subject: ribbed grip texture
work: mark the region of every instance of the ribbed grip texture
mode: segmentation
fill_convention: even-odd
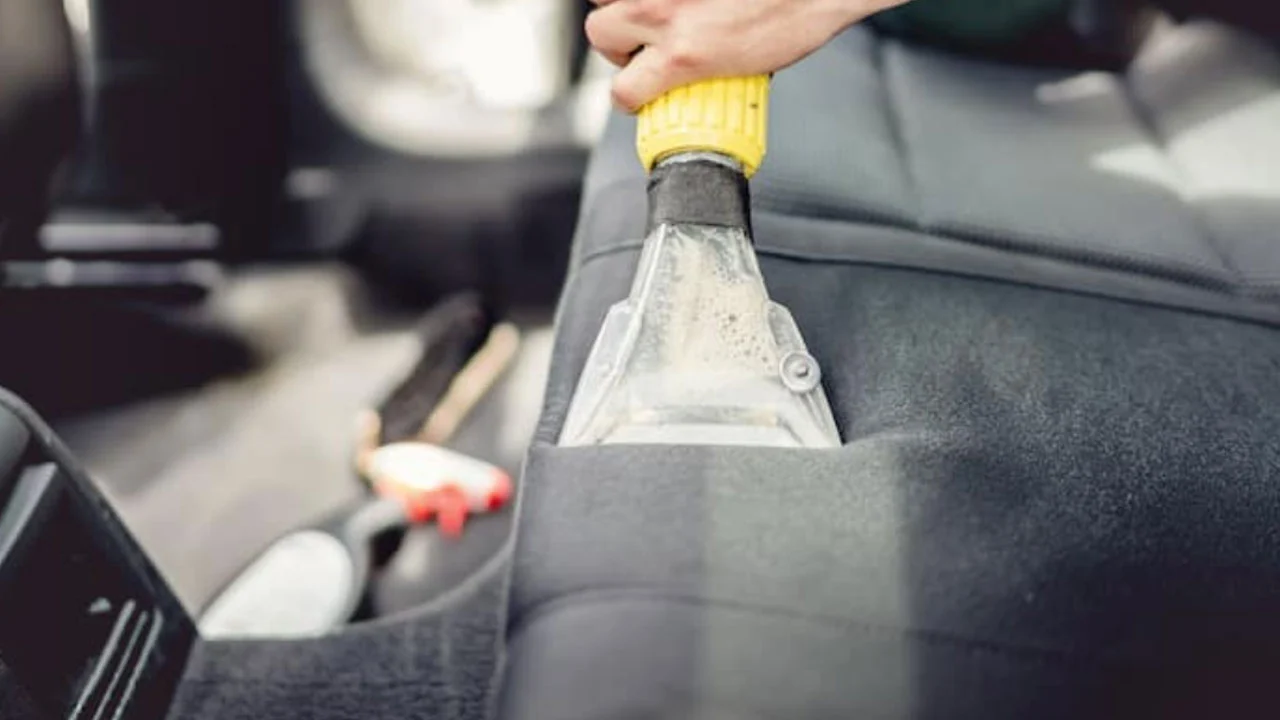
[[[637,134],[637,149],[642,163],[648,171],[662,158],[678,152],[714,151],[733,157],[743,164],[745,174],[749,177],[760,167],[766,149],[769,79],[767,75],[749,77],[717,79],[705,81],[674,90],[642,108],[638,113]]]

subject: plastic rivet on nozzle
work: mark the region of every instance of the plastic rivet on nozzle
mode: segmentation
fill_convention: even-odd
[[[821,385],[821,372],[820,367],[816,360],[806,352],[800,351],[793,351],[784,356],[780,362],[780,373],[783,384],[791,391],[798,394],[805,394],[813,391]]]

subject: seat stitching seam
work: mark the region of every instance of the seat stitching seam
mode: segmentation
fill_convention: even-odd
[[[1186,283],[1230,292],[1243,290],[1237,274],[1227,265],[1212,266],[1143,252],[1129,251],[1120,252],[1110,247],[1102,248],[1092,243],[1078,241],[1073,245],[1062,243],[1048,235],[1037,235],[1023,231],[998,231],[976,224],[944,223],[934,227],[925,227],[886,213],[873,212],[853,213],[835,211],[818,203],[796,203],[794,208],[788,211],[760,208],[755,214],[771,214],[780,217],[877,224],[890,228],[924,233],[946,240],[1063,260],[1085,267],[1117,268],[1136,274],[1173,279]],[[596,257],[641,246],[642,240],[638,238],[605,246],[583,254],[578,259],[577,267]],[[610,186],[619,185],[626,180],[613,181]]]
[[[956,226],[948,230],[925,230],[909,226],[881,223],[887,228],[924,233],[940,239],[1064,261],[1087,268],[1115,269],[1136,275],[1166,279],[1197,287],[1204,287],[1231,295],[1240,288],[1218,270],[1203,266],[1186,264],[1143,254],[1124,255],[1091,251],[1087,248],[1072,249],[1028,241],[1024,238],[1002,241],[978,227],[963,228]],[[644,240],[636,239],[613,244],[581,255],[578,269],[597,258],[642,248]],[[829,222],[851,222],[845,219],[817,216],[808,217],[792,213],[772,211],[759,211],[760,216],[766,214],[782,218],[810,219]],[[759,254],[805,258],[811,254],[800,251],[781,252],[767,247],[758,248]],[[832,261],[831,257],[825,256],[811,258]],[[1145,259],[1150,265],[1142,264]]]

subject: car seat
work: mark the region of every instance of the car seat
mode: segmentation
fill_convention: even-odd
[[[527,463],[514,565],[503,718],[1105,717],[1246,716],[1271,694],[1268,668],[1280,661],[1280,544],[1272,528],[1280,506],[1280,331],[1280,132],[1280,54],[1268,42],[1226,25],[1198,22],[1160,30],[1123,72],[1085,72],[1013,66],[957,56],[852,30],[774,80],[771,154],[753,185],[757,245],[770,293],[793,312],[816,356],[846,445],[837,451],[621,446],[564,449],[555,445],[576,380],[607,308],[626,294],[644,228],[644,177],[634,158],[632,120],[615,116],[589,170],[541,428]]]

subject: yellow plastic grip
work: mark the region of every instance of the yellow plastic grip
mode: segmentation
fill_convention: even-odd
[[[637,119],[637,151],[647,172],[662,158],[680,152],[713,151],[731,156],[742,163],[747,177],[752,176],[762,163],[766,150],[769,78],[766,74],[757,76],[708,80],[674,90],[640,109]]]

